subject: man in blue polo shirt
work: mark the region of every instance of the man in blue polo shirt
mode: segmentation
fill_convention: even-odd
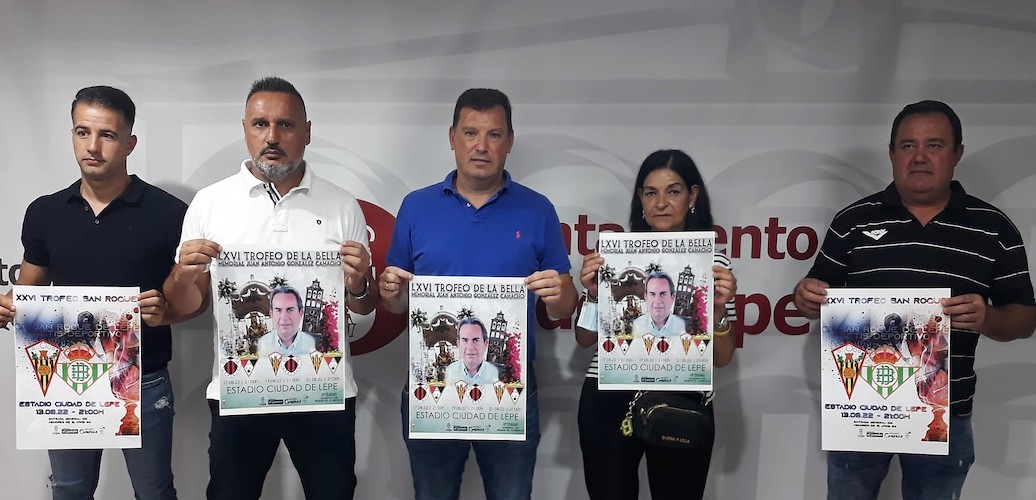
[[[503,169],[514,140],[509,100],[502,92],[492,89],[468,89],[458,98],[450,131],[450,145],[455,154],[456,167],[443,181],[408,194],[400,208],[387,258],[388,266],[378,279],[384,306],[393,313],[404,313],[407,308],[407,286],[412,276],[488,276],[523,277],[530,292],[528,350],[530,361],[535,360],[535,337],[532,330],[536,297],[543,301],[550,316],[557,318],[572,316],[577,302],[559,221],[553,205],[543,196],[518,183]],[[527,406],[527,439],[523,442],[503,441],[407,440],[408,416],[405,393],[402,405],[404,439],[409,450],[416,500],[459,498],[461,478],[470,449],[474,448],[488,500],[531,498],[533,472],[540,435],[535,373],[530,362]],[[458,241],[478,241],[478,251],[468,252],[454,244]]]
[[[159,290],[171,269],[187,204],[127,172],[126,160],[138,141],[132,133],[136,106],[124,91],[106,86],[81,88],[72,104],[72,143],[82,177],[64,190],[36,199],[26,210],[22,231],[24,256],[17,282],[22,285],[105,286],[139,286],[142,324],[141,427],[142,448],[122,450],[136,498],[176,499],[171,463],[174,404],[171,382],[166,368],[172,354],[170,320],[178,320],[167,314],[166,303]],[[92,498],[98,483],[102,450],[49,450],[54,500]],[[13,318],[14,309],[8,296],[0,296],[0,329]]]

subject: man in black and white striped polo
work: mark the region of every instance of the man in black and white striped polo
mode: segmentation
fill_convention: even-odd
[[[945,103],[930,100],[907,105],[894,119],[889,147],[894,181],[884,190],[850,204],[835,215],[812,269],[795,288],[795,306],[808,318],[817,319],[828,287],[893,288],[949,287],[953,295],[941,302],[951,321],[949,456],[901,454],[903,499],[958,499],[975,454],[970,415],[976,386],[974,358],[980,336],[1003,342],[1030,337],[1036,329],[1036,305],[1021,233],[1001,210],[967,193],[959,182],[953,180],[954,169],[963,154],[961,123],[955,112]],[[884,453],[828,452],[828,500],[876,499],[893,454]]]

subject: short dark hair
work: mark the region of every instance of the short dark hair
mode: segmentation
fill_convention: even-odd
[[[120,112],[123,116],[124,121],[132,131],[135,120],[135,105],[131,98],[122,90],[110,86],[102,85],[82,88],[77,93],[72,103],[71,110],[73,116],[76,106],[81,103],[88,104],[95,104],[109,110]]]
[[[629,214],[630,228],[631,232],[639,232],[650,231],[651,227],[644,218],[644,210],[639,194],[648,175],[655,170],[664,169],[669,169],[678,174],[686,185],[687,189],[698,186],[698,193],[695,203],[695,211],[691,213],[689,208],[685,218],[684,231],[703,230],[711,230],[713,226],[713,219],[709,195],[700,172],[691,157],[679,149],[654,151],[643,162],[639,169],[633,191]]]
[[[488,341],[488,333],[486,328],[479,318],[472,316],[470,316],[465,318],[458,322],[457,326],[458,338],[459,340],[460,331],[462,326],[472,324],[478,325],[481,329],[482,335],[484,341]]]
[[[502,92],[496,89],[480,88],[472,88],[463,92],[457,99],[454,111],[452,124],[451,127],[456,127],[458,123],[461,110],[465,108],[469,108],[478,111],[485,111],[500,105],[504,109],[507,127],[509,133],[513,134],[513,129],[511,115],[511,105],[508,97]]]
[[[262,92],[276,92],[285,93],[294,96],[302,106],[304,114],[305,112],[305,103],[303,98],[297,89],[288,81],[279,77],[269,76],[254,81],[246,98],[246,104],[255,93]]]
[[[940,101],[934,100],[924,100],[906,106],[898,113],[893,122],[889,145],[889,150],[893,151],[895,147],[896,136],[902,121],[908,116],[914,115],[935,114],[942,114],[948,119],[953,133],[954,151],[958,151],[962,145],[962,127],[960,119],[953,109],[948,105]]]
[[[671,277],[666,273],[662,271],[657,271],[650,273],[644,280],[645,288],[649,281],[656,279],[663,279],[668,282],[671,294],[675,294],[675,285]]]
[[[279,294],[292,294],[295,296],[298,306],[298,310],[301,312],[304,308],[303,300],[299,292],[294,288],[290,286],[284,285],[286,286],[275,287],[270,293],[271,311],[272,309],[272,301],[275,296]]]

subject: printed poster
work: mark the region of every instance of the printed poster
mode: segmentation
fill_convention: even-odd
[[[410,327],[409,407],[410,439],[526,440],[527,333],[528,300],[523,278],[467,277],[433,277],[417,276],[411,281],[409,289]]]
[[[12,291],[17,312],[14,323],[17,449],[74,449],[141,448],[140,396],[141,322],[138,300],[139,288],[113,287],[24,286],[15,285]]]
[[[252,246],[225,246],[212,267],[213,307],[218,331],[217,350],[219,354],[220,415],[280,413],[298,411],[327,411],[344,409],[344,387],[350,370],[347,333],[352,326],[345,303],[344,277],[338,246],[301,249],[267,248]]]
[[[598,272],[599,390],[676,390],[710,391],[713,384],[713,273],[715,232],[600,233],[599,253],[606,261]]]
[[[950,362],[950,318],[942,313],[940,299],[950,297],[950,289],[831,289],[821,309],[822,445],[823,450],[947,455],[949,446]]]

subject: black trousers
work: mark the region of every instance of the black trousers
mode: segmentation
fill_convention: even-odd
[[[578,413],[578,422],[584,474],[590,500],[636,500],[639,492],[639,462],[646,455],[649,485],[652,500],[677,500],[702,499],[711,459],[712,442],[703,450],[689,452],[670,448],[649,446],[634,437],[626,437],[621,434],[620,426],[635,391],[598,391],[596,379],[587,378],[583,384]],[[712,418],[712,405],[708,405],[709,417]]]
[[[301,480],[306,500],[353,499],[356,484],[355,467],[355,398],[348,398],[345,411],[329,411],[252,415],[220,416],[217,401],[208,399],[212,422],[209,447],[210,473],[207,494],[208,500],[252,500],[260,497],[265,479],[274,459],[279,443],[283,440]]]

